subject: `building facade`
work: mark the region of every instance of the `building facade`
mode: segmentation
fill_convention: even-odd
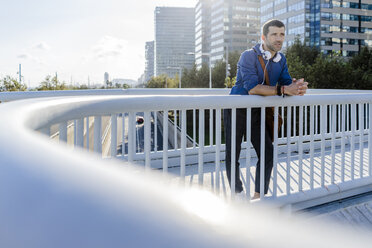
[[[212,1],[211,8],[211,24],[210,45],[211,61],[213,65],[219,60],[226,59],[228,60],[228,54],[234,51],[241,52],[253,46],[259,41],[260,31],[260,0],[218,0]]]
[[[211,23],[211,6],[212,0],[199,0],[195,8],[195,64],[199,70],[203,64],[209,64],[210,50],[210,45]]]
[[[286,26],[286,41],[283,46],[284,49],[293,43],[297,35],[306,45],[318,47],[323,53],[327,54],[336,51],[340,51],[343,56],[350,56],[356,53],[365,45],[372,46],[372,2],[369,0],[350,0],[346,1],[342,0],[263,0],[261,3],[261,25],[269,19],[278,19],[284,22]]]
[[[146,42],[145,49],[145,66],[144,81],[146,82],[152,78],[155,74],[154,73],[154,41],[148,41],[150,42]]]
[[[156,7],[154,15],[155,19],[155,30],[154,53],[154,72],[155,76],[163,74],[173,77],[177,74],[179,74],[182,68],[191,68],[194,63],[194,56],[191,56],[187,53],[191,53],[195,51],[195,8],[163,7]]]

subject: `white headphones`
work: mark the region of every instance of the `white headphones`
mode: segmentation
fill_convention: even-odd
[[[267,60],[271,59],[271,53],[269,51],[265,51],[263,48],[262,42],[259,48],[260,49],[260,53],[261,52],[264,59]],[[281,60],[281,56],[279,52],[278,51],[273,59],[273,62],[279,62]]]

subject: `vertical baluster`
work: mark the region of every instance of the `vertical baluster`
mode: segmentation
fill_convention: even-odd
[[[67,121],[66,121],[59,123],[59,141],[62,142],[67,142]]]
[[[166,174],[168,171],[168,138],[169,140],[168,133],[168,110],[164,110],[163,113],[163,174]]]
[[[125,125],[126,127],[125,122],[125,113],[122,113],[122,157],[126,156],[125,155],[125,146],[126,142],[125,141]]]
[[[216,188],[215,186],[216,193],[218,193],[219,195],[220,189],[220,170],[221,172],[220,165],[220,154],[221,136],[221,109],[216,109],[216,148],[215,167],[215,180]]]
[[[338,127],[337,132],[341,132],[341,106],[339,103],[337,106],[338,112],[338,116],[337,114],[338,120]]]
[[[284,129],[285,125],[284,121],[283,120],[283,126],[281,130],[281,138],[284,138],[284,131],[285,127]],[[281,110],[281,115],[284,119],[284,108],[282,105]]]
[[[262,201],[264,197],[265,173],[265,133],[266,129],[265,120],[265,107],[262,107],[261,110],[261,124],[260,151],[260,198]]]
[[[314,149],[314,124],[315,126],[314,119],[314,109],[316,106],[317,105],[313,105],[311,106],[310,107],[310,166],[310,186],[311,190],[314,189]]]
[[[196,109],[191,110],[193,111],[193,148],[197,147],[196,146]]]
[[[307,118],[308,114],[308,106],[305,106],[305,111],[304,115],[305,119],[304,125],[305,123],[304,128],[304,135],[308,135],[308,121],[307,123],[308,116]]]
[[[332,155],[331,174],[331,184],[334,184],[335,182],[335,146],[336,140],[335,142],[336,136],[336,109],[337,105],[332,105],[332,138],[331,151]]]
[[[355,174],[355,153],[355,138],[356,120],[356,104],[352,104],[351,107],[352,107],[351,112],[351,180],[354,180]]]
[[[177,119],[177,110],[174,110],[174,150],[177,150],[178,148],[178,138],[177,136],[178,132],[177,128],[178,130]]]
[[[145,161],[145,165],[146,171],[149,171],[151,168],[151,160],[150,156],[151,150],[151,117],[150,112],[146,111],[145,113],[144,111],[144,145]]]
[[[303,162],[302,164],[303,156],[303,134],[302,136],[303,130],[303,110],[304,106],[299,106],[299,139],[298,143],[299,161],[299,190],[301,193],[303,186],[302,182],[303,180]]]
[[[102,155],[102,142],[101,127],[102,121],[101,116],[95,116],[94,119],[94,151]]]
[[[346,110],[347,104],[342,104],[342,122],[341,120],[342,124],[341,144],[341,182],[344,182],[345,178],[345,142],[346,120]]]
[[[321,187],[324,187],[325,185],[325,138],[324,138],[327,132],[327,105],[321,105],[320,114],[320,124],[321,149]]]
[[[315,134],[318,134],[318,105],[316,105],[315,108]]]
[[[296,127],[297,123],[297,117],[296,119],[297,112],[296,114],[297,107],[295,106],[293,106],[293,126],[292,130],[293,128],[292,136],[294,137],[298,136],[296,135],[297,125]]]
[[[359,154],[360,162],[360,178],[363,178],[363,164],[364,162],[363,155],[364,141],[363,143],[364,133],[364,105],[365,104],[361,103],[359,105],[359,131],[360,135],[359,146],[360,156]]]
[[[74,128],[74,147],[78,146],[77,145],[77,120],[74,120],[74,126],[73,124]]]
[[[116,114],[112,114],[111,117],[111,157],[114,158],[116,157],[117,153],[117,116]]]
[[[232,111],[232,118],[231,123],[232,121],[231,128],[231,198],[234,199],[235,193],[235,177],[236,161],[235,157],[236,151],[236,108],[233,108]]]
[[[368,128],[369,133],[368,138],[369,160],[369,176],[372,176],[372,129],[371,131],[372,123],[372,105],[370,102],[368,105]]]
[[[291,170],[290,165],[291,167],[291,130],[292,112],[292,108],[293,107],[289,106],[287,108],[287,163],[286,183],[286,193],[288,196],[291,192],[290,191],[290,185],[291,181],[290,176]]]
[[[246,137],[247,141],[246,156],[246,186],[245,184],[246,192],[246,196],[249,201],[251,197],[250,192],[250,180],[251,172],[250,174],[251,156],[251,132],[251,108],[247,108],[246,121]]]
[[[84,145],[84,119],[82,118],[80,119],[78,119],[76,123],[77,125],[76,130],[77,128],[76,135],[77,135],[76,140],[76,146],[81,147],[85,146]]]
[[[136,128],[135,123],[135,114],[134,112],[130,112],[128,118],[128,160],[129,162],[133,162],[134,156],[136,152],[135,147],[136,147],[135,128]]]
[[[277,197],[277,171],[278,153],[278,148],[277,150],[278,142],[278,108],[277,105],[274,109],[274,135],[273,140],[274,138],[273,146],[274,150],[273,148],[273,196],[276,197]]]
[[[203,183],[203,166],[204,162],[203,159],[204,151],[205,131],[205,125],[204,121],[205,111],[204,109],[200,109],[199,112],[199,138],[198,142],[199,142],[198,161],[198,181],[199,185],[202,185]]]
[[[156,153],[158,149],[157,128],[158,130],[157,126],[158,128],[157,121],[157,111],[154,111],[154,150]]]
[[[181,113],[181,178],[185,179],[185,173],[186,155],[186,127],[186,110],[182,110]]]
[[[86,117],[86,148],[89,152],[90,143],[89,145],[90,141],[90,128],[89,117],[90,116]]]
[[[210,109],[209,114],[209,139],[210,141],[209,142],[211,147],[213,144],[213,132],[214,134],[213,129],[214,129],[213,126],[213,109]]]

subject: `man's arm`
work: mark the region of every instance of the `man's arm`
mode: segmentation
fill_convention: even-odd
[[[281,87],[281,94],[292,95],[304,95],[306,92],[308,83],[304,82],[304,78],[297,80],[293,77],[292,82],[290,85]],[[250,96],[251,95],[272,96],[277,95],[276,86],[271,86],[258,84],[252,89],[249,92]]]

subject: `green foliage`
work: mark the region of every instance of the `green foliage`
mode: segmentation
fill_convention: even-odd
[[[313,64],[320,53],[318,49],[315,47],[311,47],[307,46],[300,41],[299,37],[298,35],[295,39],[294,44],[287,48],[285,55],[287,59],[287,61],[291,61],[296,59],[298,57],[302,64],[306,66],[307,65],[311,65]]]
[[[47,75],[45,79],[41,82],[39,87],[37,89],[38,91],[51,90],[67,90],[68,88],[66,85],[66,83],[62,82],[59,81],[56,76],[52,77],[49,75]]]
[[[177,88],[179,83],[179,81],[178,74],[175,78],[171,78],[164,74],[161,75],[156,77],[152,77],[148,82],[147,81],[146,88]]]
[[[229,78],[228,76],[225,80],[225,87],[227,88],[231,88],[235,85],[236,81],[236,76],[231,79],[230,76]]]
[[[16,79],[11,77],[12,76],[5,76],[4,78],[0,80],[0,91],[23,91],[27,90],[27,86],[25,84],[19,83]]]

